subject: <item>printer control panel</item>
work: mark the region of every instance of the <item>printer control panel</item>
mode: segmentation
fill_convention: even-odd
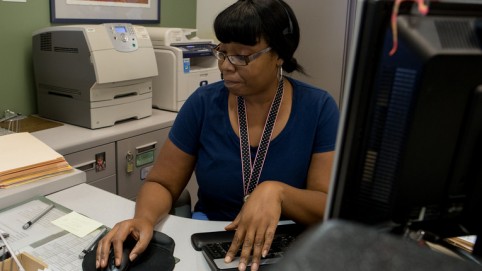
[[[137,50],[139,46],[136,34],[134,28],[131,24],[125,23],[113,23],[111,24],[104,24],[114,47],[117,51],[128,52]]]

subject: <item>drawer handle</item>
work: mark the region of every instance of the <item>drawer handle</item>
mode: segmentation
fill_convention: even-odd
[[[73,166],[77,169],[86,172],[94,169],[95,167],[95,160],[91,160],[91,161],[81,164]]]
[[[141,153],[151,150],[156,148],[157,142],[156,140],[155,142],[153,142],[140,146],[136,147],[136,150],[138,154]]]

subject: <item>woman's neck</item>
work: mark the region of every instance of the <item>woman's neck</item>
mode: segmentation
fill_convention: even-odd
[[[243,97],[248,108],[258,109],[262,109],[269,108],[277,92],[279,83],[277,80],[275,83],[270,85],[266,91],[256,94],[245,96]]]

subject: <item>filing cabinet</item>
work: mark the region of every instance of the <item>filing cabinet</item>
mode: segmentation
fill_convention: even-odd
[[[87,183],[112,193],[117,194],[128,199],[135,200],[138,190],[146,177],[159,153],[160,149],[167,138],[170,127],[169,127],[122,139],[106,144],[65,155],[64,156],[70,165],[86,173]]]
[[[154,162],[158,155],[161,148],[168,136],[169,128],[166,128],[120,140],[116,142],[117,156],[117,194],[128,199],[135,200],[139,189],[153,165]]]

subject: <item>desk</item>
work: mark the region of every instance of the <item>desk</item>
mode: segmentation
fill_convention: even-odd
[[[53,201],[77,212],[83,214],[104,224],[109,227],[113,227],[118,222],[132,217],[134,213],[135,202],[105,191],[87,184],[81,184],[47,196],[47,198]],[[194,220],[170,215],[158,224],[155,229],[164,233],[172,237],[175,241],[175,247],[174,256],[182,260],[176,264],[175,271],[208,271],[210,270],[201,253],[194,250],[191,244],[190,238],[193,233],[197,232],[222,230],[229,222],[207,221]]]
[[[381,238],[388,238],[386,234],[371,230],[372,237],[368,239],[368,233],[352,232],[348,234],[336,234],[333,242],[317,240],[311,243],[313,247],[309,246],[301,250],[301,254],[293,254],[291,259],[293,264],[304,260],[307,255],[315,256],[319,264],[311,270],[316,270],[324,264],[328,268],[335,270],[347,270],[344,263],[341,268],[336,269],[334,262],[343,263],[352,256],[365,257],[365,254],[376,255],[381,255],[380,260],[373,263],[373,270],[386,270],[388,264],[392,264],[393,270],[410,270],[414,269],[421,270],[419,266],[427,266],[427,270],[480,270],[479,266],[457,261],[455,258],[429,255],[428,251],[404,241],[386,240],[387,245],[381,246],[386,252],[381,254],[380,249]],[[135,202],[84,183],[82,183],[46,196],[51,200],[68,208],[98,221],[109,227],[113,227],[118,222],[132,217],[134,213]],[[196,251],[192,247],[190,238],[193,233],[197,232],[222,230],[229,222],[205,221],[194,220],[170,215],[154,228],[172,237],[176,241],[174,255],[182,260],[175,267],[175,271],[206,271],[210,270],[201,253]],[[359,270],[358,262],[366,264],[371,261],[356,260],[350,262],[352,270]],[[306,253],[306,249],[315,251],[324,250],[319,253]],[[358,247],[351,244],[353,240],[358,240],[360,244]],[[290,267],[294,265],[288,265],[283,270],[295,270]],[[401,250],[403,246],[411,246],[410,249]],[[354,236],[364,236],[367,238],[351,238]],[[432,259],[431,264],[427,264],[427,259]],[[320,241],[326,245],[319,246]],[[411,253],[408,258],[407,253]],[[343,240],[334,240],[339,238]]]

